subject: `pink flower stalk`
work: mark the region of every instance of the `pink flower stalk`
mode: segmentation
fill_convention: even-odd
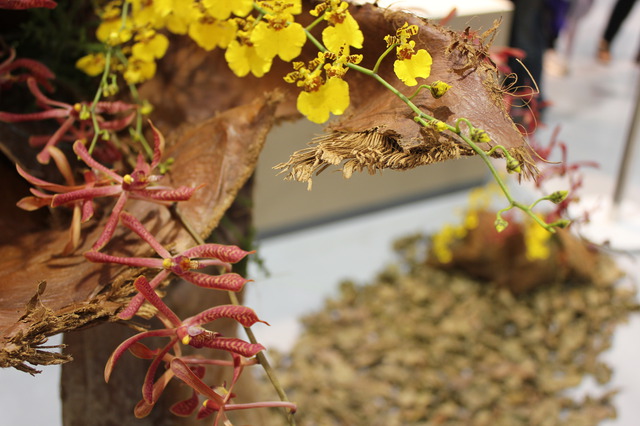
[[[150,287],[155,288],[172,273],[200,287],[237,292],[241,290],[246,283],[251,281],[235,273],[229,273],[231,269],[231,264],[236,263],[252,252],[245,251],[236,246],[231,246],[216,244],[204,244],[193,247],[175,256],[171,255],[135,217],[126,212],[121,212],[120,217],[123,224],[138,235],[152,247],[161,258],[118,257],[95,251],[86,252],[84,256],[92,262],[107,263],[115,263],[135,267],[162,269],[150,282]],[[127,307],[117,315],[122,319],[130,319],[135,315],[146,299],[142,293],[135,295]],[[217,275],[211,275],[194,271],[208,266],[223,266],[228,273]],[[195,338],[192,346],[197,344],[199,338]]]
[[[25,81],[31,77],[39,84],[49,91],[54,90],[48,80],[55,78],[55,74],[43,64],[35,60],[24,58],[16,59],[16,54],[15,50],[11,48],[7,59],[0,63],[0,89],[11,86],[13,83]],[[15,75],[12,72],[19,69],[23,69],[28,72]]]
[[[259,319],[253,310],[244,306],[230,305],[224,305],[213,307],[182,321],[177,316],[160,298],[154,291],[145,277],[140,275],[133,284],[146,300],[158,309],[157,317],[162,321],[166,328],[139,333],[122,342],[114,351],[107,362],[104,374],[108,383],[113,368],[119,359],[127,350],[132,349],[135,355],[145,358],[154,357],[145,377],[142,392],[145,403],[153,405],[166,384],[162,381],[154,383],[155,374],[162,361],[166,359],[172,349],[180,356],[180,350],[176,345],[180,342],[185,345],[200,348],[204,347],[226,351],[234,355],[234,368],[242,368],[241,357],[253,357],[259,352],[265,349],[263,345],[249,343],[237,338],[224,338],[218,333],[207,330],[201,326],[221,318],[227,318],[235,320],[245,327],[249,327],[258,322],[267,323]],[[138,342],[146,337],[170,337],[169,343],[160,349],[153,352]]]
[[[33,77],[28,77],[27,85],[37,102],[44,110],[36,113],[19,114],[0,111],[0,121],[13,122],[34,121],[48,119],[57,119],[60,123],[60,128],[49,138],[41,152],[37,156],[38,161],[43,164],[47,164],[50,158],[47,147],[56,145],[69,132],[79,132],[72,127],[76,122],[80,123],[82,132],[86,133],[88,129],[93,129],[93,124],[91,114],[92,103],[83,102],[72,105],[50,99],[41,92],[36,81]],[[99,124],[100,129],[111,131],[118,131],[127,127],[135,116],[137,106],[119,101],[114,102],[98,102],[95,106],[96,119]],[[100,114],[114,115],[113,119],[108,120],[104,118]]]

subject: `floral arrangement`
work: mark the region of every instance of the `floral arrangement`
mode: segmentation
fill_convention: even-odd
[[[46,333],[34,326],[43,323],[45,286],[40,285],[16,323],[3,328],[6,342],[0,361],[33,372],[24,362],[39,363],[46,357],[39,347],[49,334],[80,327],[99,318],[130,321],[135,315],[154,316],[162,325],[125,339],[111,354],[103,375],[108,381],[125,351],[151,362],[143,381],[142,398],[133,411],[138,418],[148,415],[174,376],[193,390],[191,398],[171,406],[173,414],[188,416],[196,410],[200,396],[205,398],[198,419],[215,413],[214,425],[226,422],[229,411],[260,407],[285,407],[293,425],[296,405],[288,401],[250,327],[262,320],[236,296],[249,281],[231,268],[254,251],[233,245],[205,242],[250,175],[267,131],[275,120],[303,116],[316,123],[325,123],[332,115],[345,117],[332,123],[326,135],[278,166],[291,179],[312,183],[312,176],[333,165],[341,165],[344,176],[366,169],[371,173],[386,168],[401,170],[465,155],[480,155],[509,203],[492,221],[499,232],[508,226],[503,214],[514,208],[521,209],[545,234],[569,223],[560,217],[548,223],[533,211],[538,201],[557,201],[567,194],[553,193],[528,206],[515,200],[489,157],[503,157],[508,172],[529,178],[537,173],[522,137],[504,110],[496,71],[480,36],[467,32],[458,35],[409,14],[383,11],[373,6],[354,7],[340,0],[305,3],[300,1],[153,0],[114,0],[100,3],[96,11],[99,18],[93,50],[76,61],[77,68],[99,79],[92,101],[65,102],[54,98],[54,73],[36,60],[20,58],[14,48],[3,49],[4,60],[0,66],[0,90],[28,89],[38,111],[16,112],[2,109],[0,119],[7,131],[28,132],[28,145],[38,150],[34,161],[25,154],[15,156],[16,172],[34,187],[16,205],[25,210],[66,207],[71,211],[71,225],[64,238],[50,230],[24,239],[22,229],[12,231],[21,244],[33,244],[44,235],[50,236],[40,248],[45,257],[9,267],[12,281],[33,284],[42,279],[49,287],[72,285],[83,289],[83,295],[69,300],[59,293],[59,309],[93,296],[83,318],[75,307],[73,321],[59,312],[45,314],[52,320]],[[197,287],[222,291],[231,303],[210,307],[181,319],[156,293],[175,276]],[[245,367],[260,363],[276,388],[280,401],[235,403],[234,387]],[[223,317],[241,324],[247,332],[249,342],[202,327]],[[49,0],[0,0],[0,9],[54,8],[56,3]],[[204,379],[205,366],[213,365],[231,370],[231,381],[212,384]],[[208,348],[228,353],[230,360],[184,354],[182,348]],[[153,350],[139,341],[147,337],[168,337],[169,342]],[[33,133],[44,119],[56,123],[51,134]],[[175,128],[181,122],[191,125],[179,127],[168,144],[161,129]],[[6,151],[16,153],[20,137],[13,135]],[[51,270],[52,259],[63,259],[57,271]],[[58,176],[43,167],[53,160]],[[225,95],[210,92],[234,84]],[[64,356],[50,355],[49,362],[63,362]],[[195,52],[186,37],[200,46]],[[251,87],[237,78],[251,79]],[[150,247],[159,257],[150,258]],[[116,198],[114,206],[104,200]]]

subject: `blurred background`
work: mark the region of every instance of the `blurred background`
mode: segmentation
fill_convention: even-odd
[[[459,221],[471,188],[485,184],[489,178],[486,168],[474,159],[460,160],[409,172],[385,172],[376,176],[356,175],[346,182],[339,173],[325,172],[314,180],[314,190],[309,194],[304,184],[283,181],[271,168],[319,132],[319,128],[305,123],[283,124],[272,132],[256,178],[256,224],[259,237],[258,254],[263,266],[253,263],[250,276],[256,281],[248,287],[245,301],[272,327],[254,327],[258,340],[266,346],[285,351],[291,348],[301,329],[298,318],[319,309],[326,298],[336,293],[340,281],[346,279],[364,283],[382,269],[393,257],[392,242],[398,238],[414,232],[434,233],[447,223]],[[604,206],[610,201],[620,169],[625,142],[634,119],[633,111],[637,98],[640,73],[637,56],[640,49],[640,7],[632,8],[612,41],[603,49],[602,40],[615,0],[584,1],[575,26],[560,33],[552,51],[543,52],[542,75],[539,82],[545,104],[535,135],[536,139],[545,145],[559,128],[558,139],[567,144],[570,161],[598,161],[599,169],[584,169],[583,198]],[[60,403],[51,395],[57,395],[59,367],[46,367],[35,377],[9,369],[0,370],[0,410],[7,425],[60,425]],[[613,346],[603,357],[615,369],[610,387],[621,389],[614,402],[619,418],[606,424],[636,426],[640,417],[640,371],[637,367],[640,356],[640,319],[633,316],[631,322],[616,329]],[[458,15],[448,23],[456,29],[489,29],[495,18],[502,17],[503,22],[494,46],[508,45],[515,4],[508,1],[442,1],[387,2],[439,20],[456,6]],[[631,154],[623,200],[632,216],[635,203],[640,203],[640,154],[637,149]],[[640,239],[630,252],[616,255],[616,260],[635,284],[640,274],[637,257]],[[593,232],[600,236],[612,230],[612,224],[604,219]],[[622,232],[630,237],[639,232],[631,217]],[[575,391],[578,395],[594,385],[586,381]],[[516,191],[526,194],[533,190],[526,184]],[[50,343],[55,344],[61,341],[55,337]]]

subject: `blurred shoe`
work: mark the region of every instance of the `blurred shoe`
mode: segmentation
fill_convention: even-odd
[[[611,56],[609,43],[605,40],[601,40],[599,43],[597,54],[597,60],[602,64],[609,64],[611,60]]]
[[[545,51],[543,63],[544,71],[549,75],[557,77],[562,77],[568,75],[568,68],[565,59],[560,56],[554,49],[549,49]]]

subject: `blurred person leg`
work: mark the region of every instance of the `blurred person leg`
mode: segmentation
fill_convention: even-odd
[[[597,55],[597,58],[601,63],[606,64],[611,61],[611,55],[610,51],[611,45],[622,24],[629,14],[634,5],[637,0],[617,0],[617,1],[612,11],[606,28],[602,38],[599,43]]]

